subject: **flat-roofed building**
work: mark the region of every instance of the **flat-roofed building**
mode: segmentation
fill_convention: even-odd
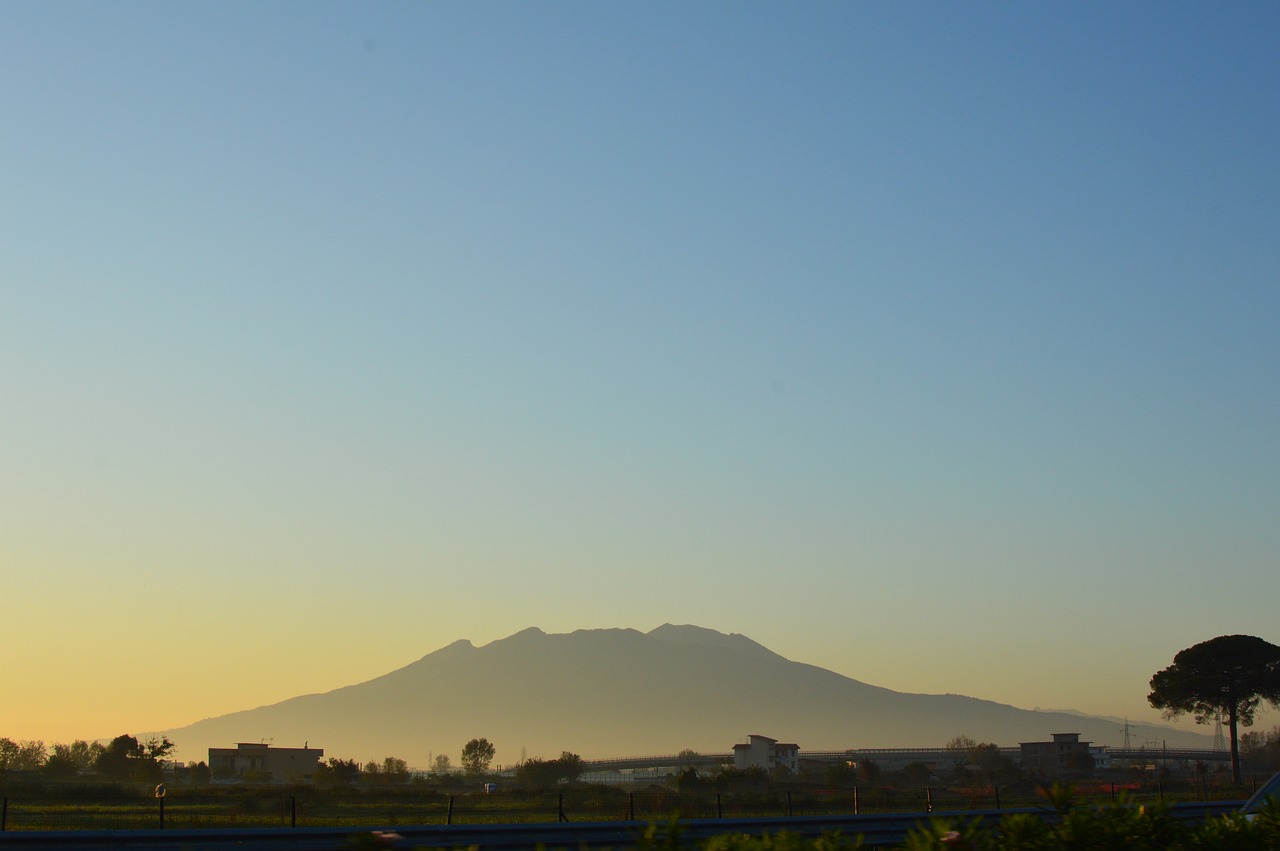
[[[313,782],[319,760],[324,756],[323,748],[277,748],[261,743],[237,743],[236,748],[209,748],[209,767],[214,777],[238,777],[244,779],[251,778],[266,782],[281,784]]]
[[[1033,776],[1056,777],[1094,767],[1097,761],[1089,742],[1080,742],[1078,733],[1054,733],[1050,742],[1034,742],[1020,743],[1022,769]]]
[[[772,774],[776,768],[781,768],[792,774],[797,774],[799,766],[799,748],[797,744],[789,743],[780,743],[775,739],[766,736],[751,734],[748,743],[741,743],[733,745],[734,762],[735,768],[742,770],[753,767],[762,768]]]

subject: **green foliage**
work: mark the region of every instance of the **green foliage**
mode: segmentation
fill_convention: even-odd
[[[978,746],[979,742],[966,735],[959,735],[951,739],[945,746],[947,750],[952,752],[962,758],[967,757],[968,753]]]
[[[1007,783],[1017,781],[1021,775],[1020,766],[1012,759],[1003,755],[997,745],[992,743],[980,743],[969,752],[969,760],[981,777],[991,783]],[[1091,769],[1093,759],[1084,753]]]
[[[121,781],[138,781],[150,783],[159,782],[161,775],[161,760],[172,752],[175,746],[167,737],[151,738],[144,742],[131,735],[124,734],[115,738],[96,755],[94,769],[106,779]]]
[[[487,772],[496,751],[495,747],[485,738],[475,738],[466,743],[462,749],[461,762],[464,772],[468,775],[474,777],[480,776]]]
[[[993,828],[977,819],[964,822],[942,819],[920,826],[910,833],[904,844],[905,851],[924,851],[928,848],[954,848],[958,851],[1069,851],[1075,848],[1088,848],[1092,851],[1173,851],[1186,848],[1193,829],[1169,813],[1166,807],[1146,807],[1114,805],[1102,807],[1073,807],[1054,825],[1034,814],[1007,814]]]
[[[1240,736],[1240,748],[1242,761],[1252,770],[1270,773],[1280,771],[1280,725],[1268,731],[1246,733]]]
[[[441,753],[436,755],[432,763],[431,773],[438,778],[443,778],[450,774],[452,767],[450,757],[446,754]]]
[[[375,761],[368,762],[362,769],[361,776],[364,781],[372,785],[390,786],[407,784],[409,780],[409,771],[405,760],[389,756],[380,763]]]
[[[978,742],[970,737],[962,735],[955,737],[947,743],[946,749],[951,752],[952,773],[957,781],[971,780],[976,778],[992,784],[1016,782],[1021,777],[1020,767],[1016,762],[1002,754],[997,744]]]
[[[683,793],[688,793],[700,791],[706,789],[710,784],[710,780],[699,775],[697,769],[693,767],[687,767],[678,773],[675,778],[675,784],[677,789]]]
[[[1123,849],[1130,851],[1161,851],[1183,847],[1190,829],[1187,823],[1172,816],[1168,806],[1159,804],[1141,807],[1119,804],[1100,808],[1076,808],[1066,815],[1057,829],[1068,847],[1101,847]]]
[[[561,768],[562,775],[567,782],[574,782],[579,778],[585,769],[585,763],[581,756],[567,751],[563,751],[557,761]]]
[[[1006,816],[1000,820],[999,833],[1000,838],[999,847],[1005,851],[1048,851],[1055,848],[1055,841],[1052,830],[1044,818],[1030,813],[1019,813]]]
[[[1042,787],[1039,791],[1040,796],[1044,798],[1050,807],[1059,814],[1065,814],[1074,808],[1076,804],[1076,794],[1074,789],[1068,785],[1054,784],[1048,787]]]
[[[197,762],[188,762],[187,769],[188,767],[190,782],[195,785],[207,785],[211,779],[211,772],[209,766],[203,761]]]
[[[685,846],[681,837],[681,829],[678,815],[673,815],[663,825],[655,821],[650,822],[636,844],[637,851],[685,851]]]
[[[1214,638],[1178,652],[1172,664],[1151,677],[1148,702],[1169,718],[1191,713],[1197,723],[1209,723],[1222,718],[1228,722],[1234,782],[1240,782],[1237,726],[1252,726],[1257,709],[1264,703],[1280,707],[1280,647],[1253,636],[1230,635]]]
[[[717,791],[725,791],[749,789],[760,789],[767,785],[769,778],[768,772],[765,768],[757,766],[751,766],[745,769],[739,769],[733,766],[724,766],[717,773],[711,781]]]
[[[0,771],[33,771],[39,769],[46,763],[46,749],[43,741],[35,740],[18,742],[8,738],[0,738]]]
[[[1273,849],[1280,848],[1280,798],[1271,797],[1264,801],[1258,812],[1253,815],[1251,826],[1258,830],[1268,841],[1268,848]]]
[[[1176,653],[1172,665],[1152,675],[1149,703],[1170,718],[1192,713],[1198,723],[1210,723],[1226,712],[1236,713],[1241,723],[1248,727],[1262,701],[1280,705],[1280,647],[1253,636],[1231,635],[1211,639]]]
[[[826,767],[823,775],[826,785],[835,788],[851,788],[858,784],[858,771],[856,766],[848,762],[839,762]]]
[[[547,760],[535,757],[526,760],[516,769],[515,780],[519,786],[527,788],[542,788],[555,785],[560,778],[557,762],[553,760]]]
[[[909,832],[903,845],[904,851],[932,851],[932,849],[954,849],[954,851],[987,851],[998,848],[995,837],[990,831],[983,828],[978,820],[968,821],[959,821],[948,819],[935,819]]]
[[[82,772],[92,769],[98,757],[105,748],[98,742],[89,743],[83,740],[76,740],[69,744],[56,743],[44,765],[44,772],[47,777],[64,780],[74,778]]]
[[[537,758],[528,759],[517,768],[515,778],[518,785],[528,788],[544,788],[554,786],[562,781],[572,782],[578,779],[584,769],[584,762],[579,755],[564,751],[557,760],[545,760]]]
[[[902,846],[906,851],[1073,851],[1080,848],[1089,851],[1258,851],[1280,848],[1280,804],[1270,808],[1271,823],[1265,810],[1252,820],[1237,814],[1209,818],[1203,825],[1194,826],[1174,816],[1167,805],[1133,806],[1122,802],[1101,807],[1070,806],[1063,794],[1058,797],[1065,808],[1056,822],[1026,813],[1005,815],[994,826],[978,821],[935,820],[914,829]]]
[[[1280,834],[1272,832],[1273,839],[1270,845],[1264,839],[1267,833],[1262,826],[1251,821],[1241,814],[1232,814],[1210,819],[1198,829],[1190,832],[1185,840],[1188,851],[1260,851],[1280,845]]]
[[[330,758],[326,761],[317,765],[314,781],[317,786],[323,787],[350,786],[361,776],[361,766],[356,760],[344,760],[337,758]]]

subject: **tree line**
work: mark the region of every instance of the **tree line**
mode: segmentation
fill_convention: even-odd
[[[0,773],[19,772],[53,780],[72,780],[77,778],[158,783],[164,778],[165,763],[176,745],[166,737],[153,737],[142,740],[126,733],[106,742],[77,740],[68,744],[56,743],[48,748],[43,741],[0,738]],[[350,785],[393,786],[410,782],[414,777],[405,759],[389,756],[383,759],[364,762],[333,757],[317,764],[315,783],[322,786],[346,786]],[[435,756],[427,778],[443,783],[454,782],[459,774],[471,780],[487,777],[497,748],[485,738],[474,738],[466,743],[460,754],[460,768],[456,772],[448,754]],[[555,760],[531,759],[523,761],[516,771],[517,783],[534,786],[577,780],[585,763],[580,756],[565,751]],[[174,767],[189,783],[202,784],[214,779],[228,779],[221,771],[214,772],[202,761]]]
[[[444,785],[456,782],[459,775],[473,782],[489,776],[496,749],[486,738],[474,738],[462,748],[459,770],[455,769],[447,753],[434,756],[426,777],[412,775],[405,760],[389,756],[380,761],[362,763],[332,757],[318,766],[315,781],[319,786],[348,786],[358,784],[380,786],[400,785],[415,781],[435,782]],[[516,767],[512,779],[516,785],[532,788],[550,787],[559,783],[576,781],[583,772],[585,763],[581,756],[564,750],[557,759],[532,758],[523,760]]]
[[[1240,784],[1242,757],[1258,768],[1280,770],[1280,726],[1267,733],[1239,733],[1239,728],[1252,726],[1260,706],[1280,706],[1280,647],[1253,636],[1226,634],[1177,652],[1171,665],[1152,675],[1148,702],[1170,719],[1189,713],[1199,723],[1226,722],[1230,739],[1233,782]],[[160,782],[165,762],[176,746],[165,736],[141,740],[124,733],[105,744],[80,740],[47,748],[42,741],[17,741],[0,737],[0,772],[32,772],[53,779],[71,779],[90,774],[106,780]],[[360,780],[375,785],[403,783],[411,778],[406,761],[391,756],[367,763],[332,758],[318,767],[315,781],[323,785],[346,785]],[[974,778],[997,782],[1013,779],[1018,769],[995,745],[957,736],[947,747],[958,755],[952,767],[957,779]],[[515,771],[515,781],[520,785],[541,786],[577,780],[583,772],[583,759],[565,750],[558,759],[524,759]],[[460,755],[462,773],[472,780],[488,774],[496,747],[484,737],[468,740]],[[833,766],[831,781],[874,780],[879,769],[866,760],[859,766]],[[430,775],[443,781],[454,774],[448,755],[441,754],[433,760]],[[191,762],[185,768],[191,782],[208,782],[211,773],[204,762]],[[688,785],[706,781],[691,767],[684,767],[678,776]],[[927,771],[926,766],[908,766],[908,770]]]
[[[0,771],[34,772],[49,779],[66,780],[88,775],[111,781],[159,782],[163,772],[163,762],[176,747],[167,737],[153,737],[143,740],[123,733],[106,744],[79,740],[68,743],[56,743],[47,748],[42,740],[17,741],[0,737]]]

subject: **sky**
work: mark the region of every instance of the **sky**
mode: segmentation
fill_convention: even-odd
[[[482,645],[534,625],[550,632],[687,623],[746,635],[785,656],[887,688],[1154,721],[1147,681],[1184,646],[1238,632],[1280,643],[1275,611],[1280,469],[1280,7],[1272,3],[580,2],[13,2],[0,5],[0,642],[8,649],[0,698],[0,736],[56,742],[159,730],[373,678],[462,638]]]

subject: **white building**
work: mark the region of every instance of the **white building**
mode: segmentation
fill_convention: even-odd
[[[775,739],[761,735],[751,734],[747,744],[735,744],[733,748],[735,769],[743,770],[750,768],[761,768],[772,774],[776,768],[781,768],[792,774],[797,774],[799,766],[799,745],[791,743],[780,743]]]

